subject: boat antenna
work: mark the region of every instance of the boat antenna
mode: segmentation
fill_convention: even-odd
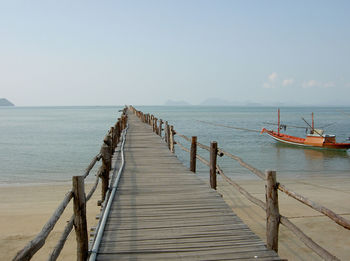
[[[278,108],[278,135],[280,135],[280,108]]]
[[[303,121],[311,128],[312,128],[312,131],[315,132],[320,136],[322,136],[319,132],[314,129],[313,126],[311,126],[302,116]]]

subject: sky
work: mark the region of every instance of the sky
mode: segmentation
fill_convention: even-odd
[[[95,1],[85,0],[39,1],[10,1],[0,0],[0,98],[6,98],[19,106],[118,105],[130,104],[137,105],[162,105],[166,100],[185,101],[195,105],[212,98],[227,100],[238,105],[242,103],[257,103],[265,105],[283,104],[288,105],[339,105],[350,106],[350,1],[307,1],[209,0],[191,0]]]

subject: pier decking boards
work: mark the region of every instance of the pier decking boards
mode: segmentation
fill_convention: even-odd
[[[267,249],[265,245],[230,209],[219,194],[186,168],[168,149],[164,141],[152,131],[151,127],[143,123],[135,116],[129,113],[129,126],[125,146],[125,167],[111,209],[96,260],[220,260],[280,260],[276,253]]]

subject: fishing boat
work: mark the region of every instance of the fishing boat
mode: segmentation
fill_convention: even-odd
[[[324,134],[324,131],[321,129],[314,129],[314,116],[312,112],[312,126],[303,118],[306,123],[310,129],[310,131],[306,136],[306,138],[297,137],[285,134],[280,132],[281,128],[285,130],[287,125],[280,124],[280,109],[278,109],[278,116],[277,131],[269,130],[265,128],[262,129],[261,134],[265,133],[274,139],[279,142],[295,145],[309,147],[330,149],[343,150],[348,150],[350,147],[350,143],[336,143],[336,136],[332,135]],[[306,127],[298,127],[303,128],[309,129]]]

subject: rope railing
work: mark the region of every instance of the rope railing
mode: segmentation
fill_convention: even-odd
[[[278,204],[277,190],[281,191],[302,203],[325,215],[338,224],[345,228],[349,229],[350,222],[332,211],[288,189],[283,185],[267,178],[277,174],[273,171],[267,171],[266,174],[242,160],[241,158],[217,147],[216,142],[212,143],[210,147],[198,142],[195,136],[191,138],[175,131],[172,126],[172,132],[167,131],[168,121],[166,123],[164,139],[167,143],[169,148],[175,144],[179,146],[183,150],[190,153],[190,170],[195,172],[195,166],[194,169],[192,165],[196,158],[211,169],[215,169],[215,171],[210,170],[210,181],[212,188],[216,189],[216,173],[220,174],[224,180],[235,188],[250,201],[264,210],[267,214],[267,244],[269,249],[278,250],[278,227],[279,223],[285,226],[307,246],[325,260],[340,260],[315,242],[296,226],[287,218],[279,213]],[[263,180],[270,184],[267,188],[270,192],[267,191],[266,203],[253,196],[246,190],[222,172],[224,171],[216,164],[216,159],[212,161],[213,149],[214,148],[215,155],[221,156],[225,155],[230,158],[235,160],[243,167],[249,170]],[[157,126],[157,119],[152,115],[141,112],[132,107],[131,110],[144,122],[153,126]],[[210,162],[196,153],[197,146],[210,152]],[[178,141],[174,141],[174,134],[191,143],[191,149],[187,149],[183,144]],[[213,174],[215,179],[214,186],[212,184]],[[212,165],[215,161],[215,167]],[[277,196],[272,196],[274,194]]]
[[[81,177],[83,193],[84,197],[83,201],[86,209],[86,202],[90,200],[97,188],[100,178],[102,181],[102,197],[103,199],[109,187],[109,176],[111,168],[111,161],[112,155],[116,147],[120,140],[121,131],[126,127],[127,118],[126,113],[127,108],[125,106],[121,118],[119,118],[114,127],[111,128],[105,137],[101,148],[101,152],[96,155],[85,170],[82,176],[73,177],[73,181],[77,177]],[[13,259],[13,261],[26,261],[31,259],[44,245],[48,236],[53,229],[71,200],[75,198],[74,186],[65,196],[63,200],[59,205],[42,229],[24,248],[19,251]],[[74,201],[74,213],[65,227],[57,244],[48,258],[48,260],[53,261],[57,259],[69,235],[73,228],[75,221],[74,221],[77,217],[76,206]],[[102,159],[102,164],[97,172],[96,179],[87,195],[85,195],[84,188],[84,179],[86,179],[96,164],[96,163]],[[78,241],[78,248],[77,250],[78,260],[85,260],[89,251],[80,251]],[[86,234],[86,238],[84,238],[84,245],[87,245],[87,230],[80,234]],[[83,218],[85,218],[85,224],[86,222],[86,212]],[[76,229],[76,233],[80,232]]]

